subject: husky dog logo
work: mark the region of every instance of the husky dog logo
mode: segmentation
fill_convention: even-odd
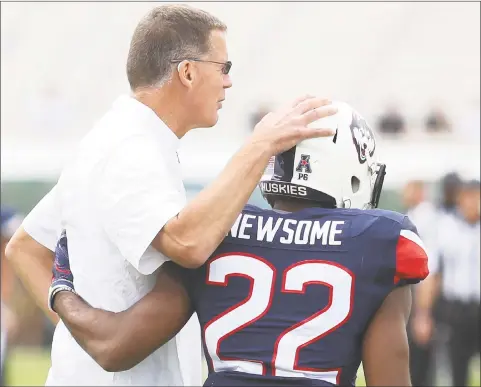
[[[301,159],[298,164],[296,169],[296,173],[297,172],[311,173],[312,171],[309,160],[310,160],[310,155],[307,155],[301,154]]]
[[[371,129],[365,120],[359,116],[357,114],[353,113],[351,125],[350,126],[353,142],[356,147],[358,155],[358,160],[362,165],[367,159],[367,154],[371,158],[374,154],[376,145],[373,133]]]

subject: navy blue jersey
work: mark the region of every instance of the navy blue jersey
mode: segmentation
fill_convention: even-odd
[[[369,322],[388,294],[397,286],[418,282],[428,275],[427,256],[414,226],[406,216],[390,211],[310,208],[292,213],[284,213],[247,206],[240,215],[224,241],[203,267],[187,273],[189,293],[200,321],[204,348],[209,368],[209,377],[205,385],[276,385],[314,385],[318,386],[353,385],[361,360],[362,340]]]

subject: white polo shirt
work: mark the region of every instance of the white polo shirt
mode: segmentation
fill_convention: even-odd
[[[445,298],[450,301],[473,302],[480,302],[480,263],[481,259],[480,250],[480,225],[479,221],[475,224],[468,224],[459,214],[445,214],[439,217],[438,228],[436,256],[430,269],[431,273],[438,273],[442,266],[442,292]]]
[[[427,250],[429,259],[428,264],[430,272],[434,253],[436,249],[437,225],[439,214],[435,206],[431,203],[427,201],[423,201],[416,206],[410,209],[406,214],[416,227],[419,234]]]
[[[127,309],[151,290],[156,280],[155,271],[168,259],[149,245],[167,221],[176,215],[187,202],[176,152],[180,141],[151,109],[129,96],[119,98],[107,113],[84,138],[70,161],[65,167],[57,184],[28,215],[23,224],[26,231],[39,242],[53,251],[62,228],[67,230],[70,261],[76,291],[92,306],[116,312]],[[52,364],[47,381],[48,385],[201,385],[201,359],[200,328],[195,315],[190,322],[178,335],[131,370],[111,373],[104,371],[75,341],[62,322],[57,325],[52,344]]]

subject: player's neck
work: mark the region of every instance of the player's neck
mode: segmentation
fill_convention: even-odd
[[[288,212],[294,212],[302,210],[306,208],[319,207],[318,203],[314,202],[304,201],[306,200],[298,201],[294,199],[285,200],[281,199],[276,199],[273,209]]]
[[[183,110],[182,104],[176,103],[177,99],[175,95],[171,90],[167,90],[163,87],[160,88],[136,90],[133,95],[133,97],[151,109],[178,138],[182,138],[191,128],[181,117],[189,117]]]

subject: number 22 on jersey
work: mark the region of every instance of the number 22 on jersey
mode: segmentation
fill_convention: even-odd
[[[335,263],[321,260],[305,260],[292,265],[282,273],[282,292],[304,295],[306,286],[313,285],[328,286],[330,293],[330,298],[327,306],[304,320],[283,331],[278,337],[273,348],[272,367],[274,376],[291,377],[307,377],[336,383],[338,371],[324,371],[301,368],[298,364],[299,351],[331,332],[344,323],[350,316],[353,296],[354,276],[349,270]],[[259,375],[266,375],[266,365],[258,361],[221,358],[219,354],[220,344],[223,339],[239,331],[260,319],[268,312],[275,293],[276,268],[262,257],[244,254],[231,254],[214,258],[208,265],[207,284],[226,287],[230,276],[246,277],[251,282],[250,293],[246,298],[210,321],[204,328],[205,341],[215,372],[232,370]]]

